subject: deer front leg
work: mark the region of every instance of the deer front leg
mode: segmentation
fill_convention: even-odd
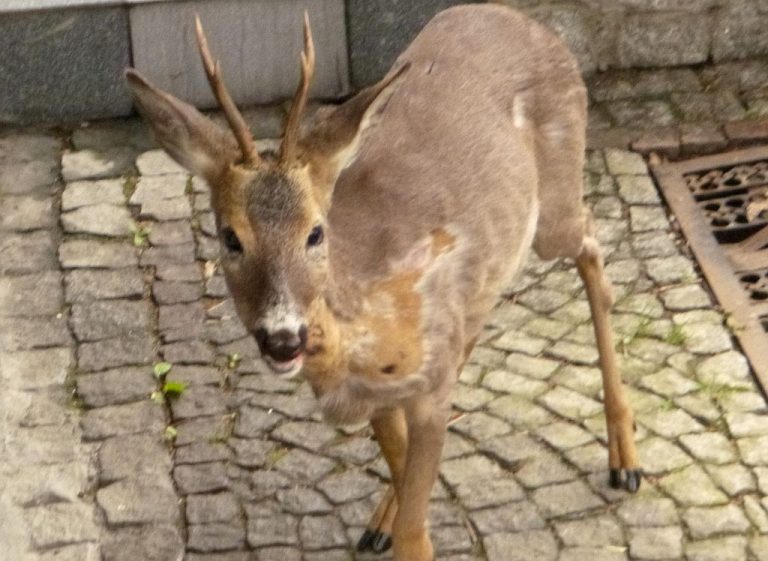
[[[388,488],[374,513],[357,545],[357,550],[361,552],[368,550],[378,553],[384,552],[392,546],[392,527],[397,509],[396,489],[401,488],[406,459],[407,429],[403,409],[397,408],[379,414],[371,420],[371,425],[390,471],[392,483]]]
[[[634,423],[633,414],[625,394],[617,365],[609,314],[613,301],[612,290],[604,272],[602,256],[597,241],[591,237],[586,237],[576,263],[580,275],[586,287],[597,343],[604,390],[604,403],[606,415],[609,455],[610,483],[613,488],[622,487],[622,469],[626,476],[624,487],[631,492],[635,492],[639,489],[642,473],[639,466],[634,439]]]
[[[398,507],[393,526],[394,561],[432,561],[434,557],[432,544],[427,531],[427,519],[429,500],[432,488],[436,479],[446,431],[447,411],[433,402],[429,397],[416,398],[405,407],[407,426],[407,452],[402,484],[397,490]]]

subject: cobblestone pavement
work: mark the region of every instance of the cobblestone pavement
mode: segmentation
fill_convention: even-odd
[[[381,490],[387,472],[366,426],[333,429],[321,422],[308,387],[260,372],[255,344],[244,335],[215,264],[218,249],[206,189],[151,146],[135,120],[80,128],[70,134],[6,131],[0,136],[0,459],[0,542],[8,559],[27,561],[341,561],[374,559],[352,551]],[[600,379],[587,305],[576,271],[569,263],[532,261],[493,315],[455,391],[454,408],[463,415],[451,427],[431,512],[432,535],[442,561],[601,561],[683,559],[690,561],[768,560],[768,420],[765,403],[728,328],[672,228],[642,159],[634,153],[610,149],[589,151],[585,182],[617,296],[614,318],[621,365],[637,415],[639,450],[647,478],[637,496],[609,490]]]

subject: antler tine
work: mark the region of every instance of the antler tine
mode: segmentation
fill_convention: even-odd
[[[315,64],[315,51],[307,10],[304,14],[304,50],[301,54],[301,62],[302,72],[300,81],[296,91],[285,129],[284,136],[280,152],[280,161],[284,163],[292,160],[295,156],[298,139],[300,122],[307,102],[310,85],[314,74]]]
[[[219,62],[213,60],[208,45],[199,16],[195,15],[195,20],[197,40],[202,61],[209,84],[226,118],[242,152],[243,160],[246,165],[257,165],[260,161],[253,137],[246,123],[231,97],[224,83]]]

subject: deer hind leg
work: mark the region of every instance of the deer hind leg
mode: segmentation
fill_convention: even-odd
[[[597,241],[592,236],[586,236],[576,261],[577,268],[586,288],[596,337],[603,382],[609,453],[610,485],[615,488],[622,487],[622,470],[625,476],[623,486],[632,493],[639,489],[642,474],[638,462],[634,439],[634,425],[633,414],[626,397],[618,369],[609,315],[613,302],[611,286],[604,272],[602,255]]]
[[[357,544],[358,552],[371,551],[379,554],[389,549],[392,545],[392,528],[397,510],[397,494],[396,489],[401,486],[405,466],[407,441],[407,431],[405,417],[402,409],[394,409],[378,416],[371,420],[371,424],[383,454],[390,470],[392,481],[374,512],[363,534]]]

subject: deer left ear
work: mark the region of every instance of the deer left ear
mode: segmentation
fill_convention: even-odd
[[[374,85],[363,90],[351,99],[334,109],[299,141],[309,167],[309,171],[317,186],[325,189],[330,193],[341,171],[353,163],[361,147],[380,119],[387,104],[405,78],[411,63],[407,63]]]

